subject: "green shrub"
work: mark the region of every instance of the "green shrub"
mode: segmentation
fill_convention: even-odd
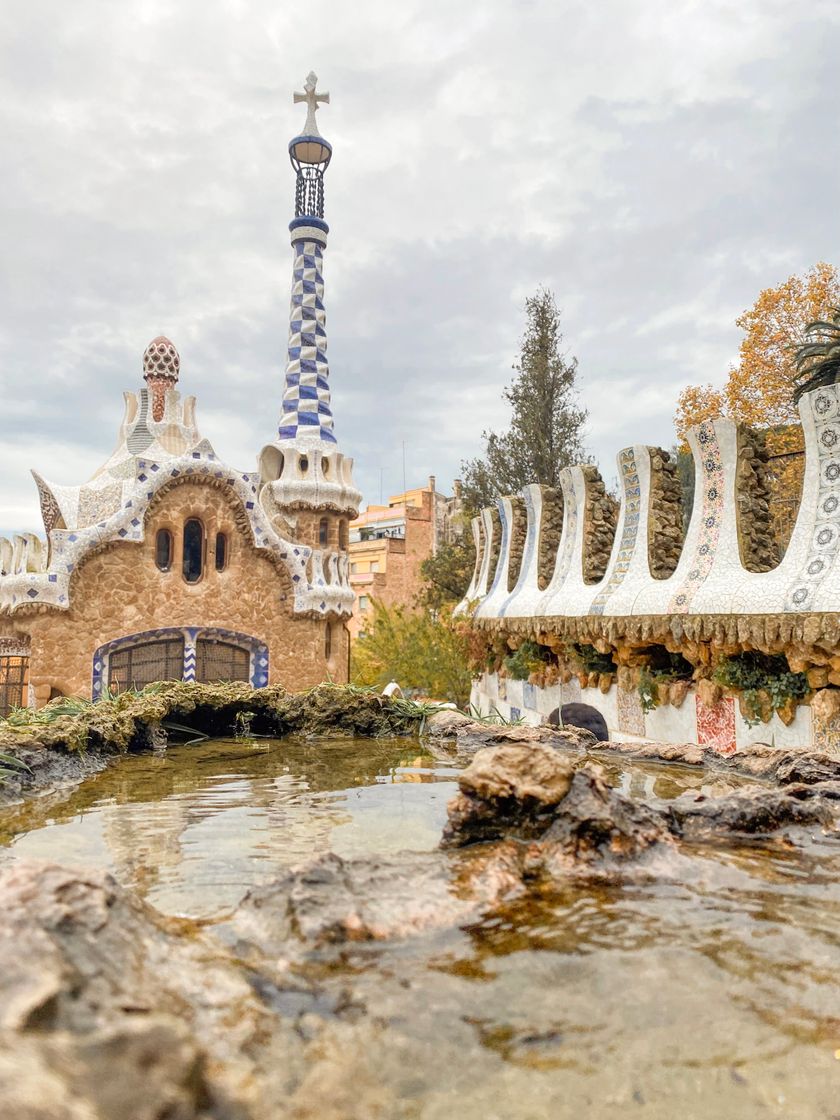
[[[663,645],[651,648],[649,663],[640,670],[637,690],[643,711],[647,714],[658,706],[658,684],[692,679],[694,666],[679,653],[670,653]]]
[[[515,680],[527,680],[532,673],[540,669],[551,660],[552,656],[550,649],[530,640],[525,640],[518,649],[504,659],[504,663],[508,676]]]
[[[753,650],[722,659],[718,664],[713,677],[719,684],[739,692],[743,697],[746,709],[745,718],[749,724],[761,723],[762,711],[762,693],[768,694],[773,711],[777,710],[790,700],[802,698],[810,691],[805,673],[791,671],[786,658],[783,654],[768,655]]]
[[[611,653],[600,653],[592,644],[580,643],[571,643],[567,648],[567,654],[570,660],[581,670],[586,672],[611,673],[616,671],[616,666]]]

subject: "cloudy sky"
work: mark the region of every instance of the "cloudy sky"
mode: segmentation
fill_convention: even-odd
[[[586,442],[610,480],[617,450],[631,442],[671,443],[674,402],[685,383],[724,380],[740,341],[734,319],[766,287],[823,259],[840,264],[840,129],[840,3],[836,0],[598,0],[331,0],[294,4],[281,0],[6,0],[0,8],[0,222],[1,532],[39,526],[31,466],[55,482],[81,482],[106,458],[114,443],[124,389],[140,387],[142,349],[159,332],[171,336],[182,356],[181,389],[198,395],[200,425],[223,458],[246,469],[274,434],[282,389],[291,257],[286,226],[293,212],[293,178],[285,147],[305,118],[290,96],[313,67],[333,99],[318,118],[335,151],[326,186],[331,237],[325,272],[334,412],[339,443],[357,462],[357,479],[369,502],[402,488],[404,441],[409,485],[434,474],[447,491],[463,459],[480,451],[482,430],[506,424],[502,395],[523,327],[523,300],[542,284],[555,291],[569,348],[580,360],[582,400],[590,412]]]

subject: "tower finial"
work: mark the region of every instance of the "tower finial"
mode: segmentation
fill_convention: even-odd
[[[304,101],[307,105],[307,116],[302,136],[320,136],[315,115],[319,107],[319,103],[330,103],[330,93],[315,93],[318,79],[314,71],[310,71],[304,84],[304,92],[294,92],[292,101],[296,104]]]

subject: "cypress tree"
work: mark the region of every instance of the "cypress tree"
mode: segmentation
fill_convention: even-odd
[[[466,506],[477,511],[500,496],[519,492],[524,486],[535,482],[554,487],[559,486],[559,475],[562,468],[586,460],[580,436],[588,413],[578,406],[576,385],[577,359],[563,354],[560,316],[552,292],[542,289],[526,301],[527,322],[519,359],[514,365],[515,376],[503,394],[511,407],[510,428],[502,433],[484,432],[485,454],[462,464],[463,489]]]

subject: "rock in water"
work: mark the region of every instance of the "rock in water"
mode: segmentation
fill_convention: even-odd
[[[168,920],[122,889],[108,873],[21,862],[0,873],[0,953],[9,966],[0,972],[0,1115],[16,1120],[92,1120],[106,1117],[124,1120],[204,1120],[220,1114],[218,1102],[244,1098],[253,1079],[252,1063],[242,1058],[243,1048],[257,1027],[262,1011],[249,982],[194,932],[186,936],[181,923]],[[48,1090],[42,1096],[37,1090],[41,1078]]]
[[[500,800],[513,798],[524,806],[538,810],[557,805],[568,793],[574,770],[571,762],[544,746],[523,747],[519,745],[509,744],[480,751],[470,766],[460,775],[459,786],[462,791],[482,800]]]
[[[458,847],[488,840],[510,839],[530,842],[526,860],[528,874],[542,868],[557,873],[576,865],[629,859],[660,842],[671,842],[665,817],[649,807],[628,800],[605,784],[591,766],[576,770],[569,761],[548,748],[510,745],[480,752],[459,779],[460,792],[448,805],[448,822],[444,830],[442,847]]]

